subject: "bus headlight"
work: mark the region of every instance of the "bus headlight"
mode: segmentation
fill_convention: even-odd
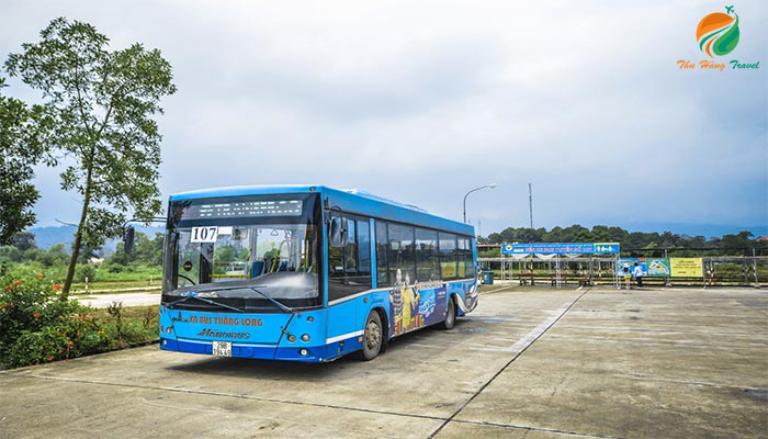
[[[294,342],[296,341],[296,337],[294,335],[290,334],[289,334],[287,338],[289,342]]]
[[[302,341],[307,342],[310,340],[310,336],[307,334],[303,334],[301,337]]]
[[[308,350],[304,348],[303,348],[299,350],[299,354],[302,356],[307,356],[308,354]]]

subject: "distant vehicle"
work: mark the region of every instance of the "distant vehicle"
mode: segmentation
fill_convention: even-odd
[[[164,280],[160,314],[160,349],[220,356],[312,362],[326,362],[354,352],[366,361],[384,351],[390,338],[435,324],[451,330],[457,318],[477,307],[476,244],[472,226],[436,216],[416,207],[386,200],[364,192],[334,189],[323,186],[259,186],[203,190],[172,195],[169,202],[164,260]]]

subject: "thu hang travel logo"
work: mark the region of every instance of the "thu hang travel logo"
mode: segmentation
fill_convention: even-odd
[[[707,14],[699,23],[696,32],[696,37],[700,50],[711,57],[727,55],[734,50],[739,41],[740,36],[738,15],[733,10],[733,6],[726,6],[726,13],[718,12]]]
[[[731,70],[748,69],[759,69],[759,61],[751,62],[742,62],[734,58],[728,62],[718,60],[715,58],[730,54],[738,45],[741,35],[739,26],[740,22],[738,14],[734,11],[734,6],[725,6],[725,12],[714,12],[706,15],[699,21],[695,35],[699,49],[711,59],[702,59],[698,64],[699,70],[716,70],[721,71],[726,70],[726,63]],[[677,63],[679,68],[685,70],[697,70],[697,64],[687,59],[679,59]]]

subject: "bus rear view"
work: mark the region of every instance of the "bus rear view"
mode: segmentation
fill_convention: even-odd
[[[372,359],[384,349],[388,340],[404,331],[394,325],[401,322],[402,305],[395,303],[390,285],[378,285],[376,271],[375,219],[340,214],[358,204],[358,212],[378,202],[320,186],[238,188],[193,192],[171,196],[169,205],[164,260],[164,280],[160,319],[161,349],[218,356],[316,362],[329,361],[352,352],[359,352],[364,359]],[[405,268],[392,271],[392,281],[412,291],[408,301],[409,315],[423,326],[443,322],[452,326],[456,315],[461,315],[476,304],[473,251],[464,252],[463,268],[473,279],[457,280],[452,287],[440,281],[438,241],[434,241],[435,264],[429,273],[416,270],[416,241],[403,245]],[[459,266],[454,254],[450,253],[449,272]],[[413,254],[413,275],[408,275],[409,254]],[[435,315],[418,317],[420,307]],[[419,283],[416,272],[426,277]],[[383,253],[378,257],[383,261],[388,256]]]

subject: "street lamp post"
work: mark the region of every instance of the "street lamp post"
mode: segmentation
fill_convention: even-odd
[[[472,189],[465,194],[463,200],[463,222],[467,224],[466,211],[466,204],[467,198],[471,193],[484,189],[489,188],[487,189],[492,189],[496,187],[496,183],[494,183],[482,186]]]

